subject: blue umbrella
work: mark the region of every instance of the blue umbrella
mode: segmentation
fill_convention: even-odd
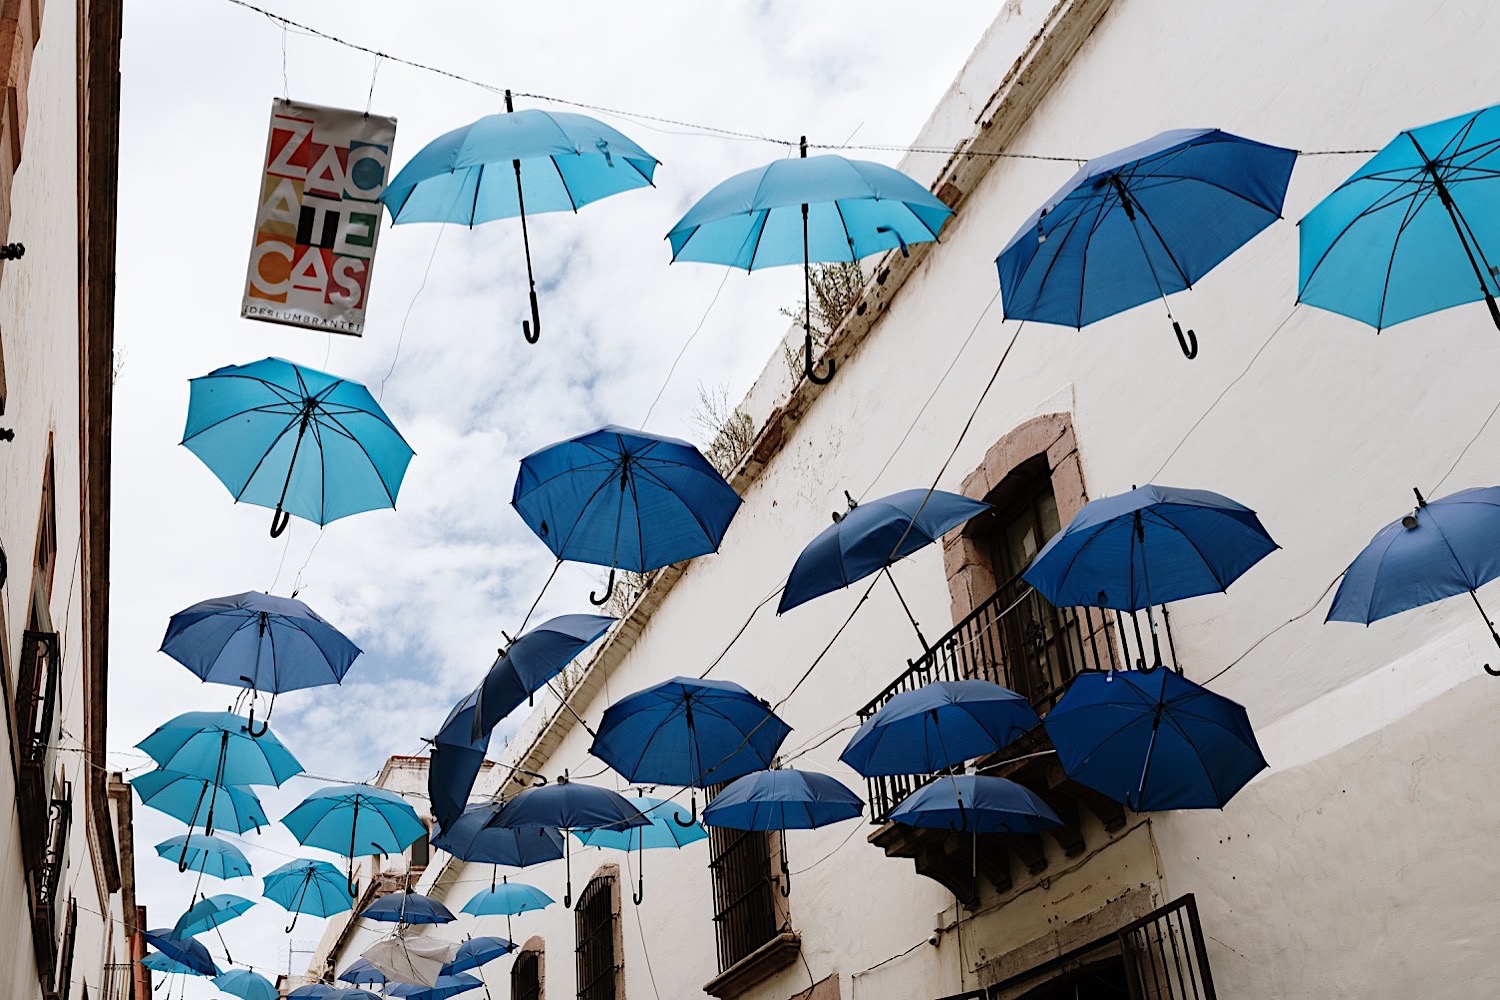
[[[576,113],[524,110],[515,112],[509,91],[505,92],[507,114],[490,115],[439,137],[420,150],[384,189],[381,198],[390,211],[393,223],[436,222],[472,225],[520,216],[530,289],[531,321],[522,323],[526,341],[535,343],[540,337],[539,311],[526,222],[528,208],[533,214],[577,210],[585,204],[633,189],[650,186],[658,160],[617,130],[596,119]]]
[[[213,978],[213,985],[221,991],[246,1000],[278,1000],[280,993],[270,981],[252,971],[233,969]]]
[[[484,986],[483,980],[467,973],[460,973],[456,975],[444,975],[439,977],[435,986],[430,987],[417,984],[393,984],[386,988],[386,996],[401,998],[405,1000],[443,1000]]]
[[[524,521],[559,559],[610,567],[609,583],[604,596],[589,595],[596,607],[609,601],[617,567],[641,573],[716,551],[742,500],[698,450],[686,441],[610,425],[546,447],[522,459],[511,502]]]
[[[669,800],[645,796],[629,796],[628,801],[649,821],[649,825],[622,829],[598,828],[574,833],[582,844],[595,847],[640,852],[646,849],[677,848],[709,837],[705,828],[690,815],[688,810]],[[643,880],[644,858],[637,862],[638,886],[633,897],[638,906],[643,900]]]
[[[648,825],[649,821],[624,797],[609,789],[573,782],[564,775],[553,784],[525,789],[506,802],[490,821],[489,825],[504,828],[547,828],[565,831],[607,827],[620,829]],[[571,907],[571,872],[568,840],[564,838],[564,856],[567,880],[564,907]]]
[[[703,789],[768,767],[791,728],[764,702],[734,682],[676,677],[625,697],[605,710],[590,752],[633,782],[673,784]],[[690,814],[696,819],[697,809],[694,794]]]
[[[254,901],[232,894],[220,894],[205,898],[194,904],[177,920],[172,932],[181,937],[191,937],[208,930],[216,929],[224,923],[244,913],[254,906]]]
[[[705,808],[703,820],[706,825],[739,830],[782,831],[790,829],[812,829],[858,817],[863,809],[863,803],[856,794],[834,778],[822,774],[786,768],[761,771],[738,778],[724,787]],[[780,851],[781,889],[783,896],[789,895],[791,878],[786,851]]]
[[[142,966],[152,971],[168,975],[179,974],[198,976],[206,974],[186,964],[177,961],[160,952],[152,952],[139,960]]]
[[[523,883],[510,883],[506,880],[474,895],[462,908],[462,912],[475,916],[496,915],[511,916],[530,911],[543,909],[554,903],[553,899],[536,887]]]
[[[473,738],[473,728],[477,719],[479,692],[478,687],[456,703],[433,739],[429,755],[428,790],[433,814],[439,826],[445,829],[456,821],[463,812],[485,758],[490,740],[490,731],[484,731],[479,738]]]
[[[427,833],[427,828],[410,805],[397,793],[373,786],[356,784],[325,787],[312,793],[281,820],[301,844],[343,855],[349,858],[348,887],[351,894],[357,891],[353,876],[353,858],[372,853],[399,853]]]
[[[345,989],[322,983],[313,983],[298,987],[287,994],[288,1000],[368,1000],[381,1000],[377,995],[355,988]]]
[[[1150,485],[1090,502],[1040,550],[1022,577],[1055,607],[1105,607],[1128,612],[1148,610],[1156,665],[1162,663],[1152,606],[1222,591],[1257,562],[1278,548],[1253,511],[1215,492]]]
[[[237,500],[274,508],[271,535],[280,536],[293,513],[322,526],[339,518],[369,510],[393,507],[413,451],[364,385],[275,357],[248,364],[225,366],[192,381],[189,411],[182,443],[208,466]]]
[[[504,828],[490,825],[504,804],[486,801],[469,806],[455,822],[444,828],[432,841],[432,846],[445,851],[466,862],[523,867],[561,859],[564,853],[563,835],[556,828]]]
[[[747,269],[801,263],[804,271],[805,377],[821,385],[832,379],[835,366],[831,358],[826,376],[815,373],[811,332],[811,262],[853,262],[871,254],[899,248],[905,256],[908,245],[936,240],[952,210],[918,182],[887,165],[830,155],[808,157],[806,137],[801,138],[801,159],[785,159],[729,177],[700,198],[668,233],[675,261],[700,261]]]
[[[976,775],[955,775],[941,777],[922,787],[902,801],[887,817],[890,821],[908,826],[975,833],[1034,834],[1058,827],[1061,821],[1047,804],[1028,789],[1008,779]]]
[[[191,938],[180,938],[168,929],[161,928],[146,931],[144,935],[147,942],[170,960],[186,967],[195,974],[207,976],[217,976],[220,971],[214,963],[205,946]]]
[[[217,837],[194,834],[170,837],[154,847],[160,857],[171,859],[175,856],[180,871],[195,870],[211,877],[227,879],[253,875],[249,862],[241,851],[233,844]]]
[[[896,583],[888,570],[891,564],[938,540],[950,530],[991,509],[990,505],[961,495],[934,490],[914,489],[858,504],[846,491],[849,507],[847,513],[834,515],[834,522],[805,547],[794,564],[777,609],[779,614],[883,570],[894,588]],[[916,629],[916,622],[897,588],[897,595]],[[926,643],[918,627],[917,634],[925,647]]]
[[[1421,127],[1404,130],[1312,209],[1300,222],[1299,301],[1354,318],[1379,330],[1419,316],[1484,298],[1495,326],[1500,327],[1500,308],[1495,300],[1500,283],[1491,254],[1500,243],[1500,156],[1500,106],[1494,106]]]
[[[409,924],[436,924],[452,922],[456,918],[443,904],[423,894],[406,891],[398,891],[382,897],[360,911],[358,916],[369,920]]]
[[[302,602],[257,592],[246,593],[203,601],[172,616],[160,649],[205,681],[246,687],[273,694],[340,682],[361,650]]]
[[[137,776],[130,781],[144,805],[161,811],[188,824],[190,829],[197,825],[199,814],[206,815],[205,808],[215,814],[217,826],[241,835],[252,829],[259,832],[269,821],[258,798],[250,788],[232,785],[216,785],[212,779],[158,769]]]
[[[571,614],[553,618],[524,633],[502,650],[479,687],[470,736],[475,740],[486,734],[522,702],[544,686],[581,652],[606,632],[618,620],[612,617],[584,614]]]
[[[494,936],[470,937],[462,942],[454,959],[443,968],[443,975],[454,975],[482,966],[515,950],[517,945],[507,939]]]
[[[279,785],[302,771],[301,763],[271,734],[252,735],[248,719],[229,712],[188,712],[179,715],[160,726],[136,746],[153,758],[162,769],[211,780],[215,785]],[[206,828],[212,829],[212,810]]]
[[[285,932],[290,933],[299,915],[305,913],[315,916],[325,917],[351,909],[353,898],[344,875],[326,861],[296,859],[277,868],[263,878],[263,895],[293,914],[293,919]]]
[[[1248,140],[1213,128],[1168,131],[1145,141],[1089,161],[1021,227],[997,259],[1006,317],[1080,327],[1160,297],[1185,355],[1197,356],[1197,338],[1173,318],[1166,295],[1188,288],[1279,216],[1297,152]]]
[[[1064,696],[1043,722],[1068,777],[1138,811],[1221,807],[1266,765],[1243,707],[1166,668],[1145,671],[1088,672],[1077,675]]]
[[[342,973],[337,978],[341,981],[356,985],[384,985],[387,981],[386,974],[362,957],[353,963]]]
[[[1037,713],[1023,696],[992,682],[977,680],[939,681],[895,695],[873,715],[864,721],[839,758],[864,777],[933,773],[1001,749],[1039,724]]]
[[[1325,620],[1368,623],[1467,592],[1500,647],[1500,634],[1478,600],[1476,589],[1500,576],[1500,487],[1483,487],[1464,490],[1429,502],[1416,490],[1418,505],[1411,513],[1383,527],[1347,568]],[[1485,664],[1485,671],[1500,677],[1500,672]]]

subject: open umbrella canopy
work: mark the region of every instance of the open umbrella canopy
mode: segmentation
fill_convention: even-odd
[[[374,509],[393,507],[413,451],[364,385],[274,357],[244,365],[229,365],[191,381],[190,405],[182,444],[200,458],[238,500],[274,509],[271,535],[280,535],[292,513],[321,526],[342,517]]]
[[[307,859],[296,859],[277,868],[263,877],[263,893],[265,897],[291,912],[323,917],[348,910],[352,907],[352,897],[347,887],[345,875],[327,862]]]
[[[1297,152],[1256,142],[1215,129],[1173,130],[1089,161],[1024,224],[997,258],[1006,317],[1079,327],[1189,287],[1279,217]],[[1173,321],[1184,354],[1196,356],[1196,339]]]
[[[340,981],[356,985],[382,985],[388,982],[388,977],[384,972],[372,964],[368,959],[361,957],[354,962],[337,977]]]
[[[677,848],[707,838],[708,834],[703,825],[692,818],[687,808],[669,800],[646,796],[626,796],[631,806],[648,820],[648,825],[620,829],[600,828],[576,831],[575,835],[581,843],[589,846],[627,851],[644,849]]]
[[[168,975],[177,974],[202,976],[206,974],[188,965],[168,957],[165,953],[159,951],[150,953],[138,961],[142,966],[152,971]]]
[[[1299,301],[1356,319],[1379,330],[1424,315],[1484,298],[1493,321],[1500,328],[1500,275],[1491,256],[1500,242],[1500,109],[1500,104],[1401,132],[1310,211],[1300,222]]]
[[[523,458],[511,502],[524,521],[559,559],[611,567],[610,590],[616,567],[642,573],[716,551],[742,500],[703,455],[687,441],[611,425],[545,447]],[[597,606],[609,599],[607,595],[591,598]]]
[[[213,811],[216,827],[242,835],[252,829],[259,832],[270,823],[257,796],[249,787],[215,784],[212,779],[156,768],[129,780],[144,805],[163,812],[193,827]]]
[[[706,825],[742,830],[763,830],[813,829],[860,816],[864,805],[856,794],[834,778],[820,773],[784,768],[756,772],[737,779],[729,784],[705,807],[703,820]]]
[[[1244,708],[1164,667],[1149,671],[1088,672],[1077,675],[1064,696],[1043,721],[1067,777],[1137,811],[1222,807],[1253,777],[1268,766],[1260,750]]]
[[[173,836],[157,844],[155,850],[159,856],[179,862],[179,870],[199,871],[208,876],[225,879],[249,876],[253,873],[250,864],[245,856],[234,844],[217,837],[196,834]]]
[[[609,789],[568,780],[564,777],[549,785],[527,788],[505,802],[487,823],[493,827],[514,829],[539,827],[560,830],[590,829],[604,827],[621,829],[649,825],[649,821],[624,797]]]
[[[410,984],[393,984],[386,989],[386,996],[401,998],[405,1000],[442,1000],[485,986],[481,979],[467,973],[460,973],[455,975],[442,975],[430,986]]]
[[[375,995],[359,989],[344,989],[323,983],[311,983],[296,988],[286,995],[289,1000],[363,1000],[367,998],[380,999]]]
[[[222,992],[238,997],[242,1000],[278,1000],[280,993],[271,982],[253,971],[233,969],[221,974],[213,979],[214,986]]]
[[[543,909],[555,902],[550,896],[533,886],[523,883],[511,883],[507,881],[475,894],[462,908],[462,912],[475,916],[498,915],[512,916],[533,910]]]
[[[176,922],[173,933],[180,937],[191,937],[218,927],[244,913],[254,906],[254,901],[237,895],[225,893],[202,899],[190,907]]]
[[[178,715],[160,726],[136,746],[154,759],[161,769],[208,779],[218,785],[279,785],[303,770],[296,758],[269,732],[252,737],[246,718],[227,712],[188,712]]]
[[[941,538],[947,532],[991,508],[989,504],[953,493],[915,489],[852,505],[804,548],[795,562],[778,606],[778,614],[872,575]]]
[[[426,828],[411,805],[395,792],[373,786],[356,784],[325,787],[313,792],[281,820],[302,845],[326,850],[352,858],[377,852],[391,854],[399,853],[426,833]]]
[[[606,632],[618,620],[612,617],[584,614],[571,614],[553,618],[524,633],[502,651],[478,688],[478,697],[473,715],[471,738],[476,740],[490,732],[498,723],[560,672],[569,662]]]
[[[382,897],[360,911],[358,917],[374,921],[408,924],[436,924],[452,922],[456,918],[443,904],[423,894],[404,891],[398,891]]]
[[[455,975],[481,966],[497,959],[515,950],[517,946],[512,942],[499,936],[481,936],[470,938],[461,942],[453,960],[443,969],[443,975]]]
[[[660,783],[705,788],[769,766],[790,729],[765,702],[734,682],[677,677],[624,697],[605,710],[590,752],[633,782]]]
[[[1030,790],[1008,779],[976,775],[939,776],[902,801],[887,817],[892,822],[909,826],[972,833],[1000,833],[1015,834],[1038,833],[1061,826],[1061,822],[1052,809]]]
[[[207,976],[217,976],[220,971],[214,963],[205,946],[191,938],[178,937],[170,930],[162,928],[146,931],[144,936],[148,944],[155,948],[170,960],[186,967],[196,974]]]
[[[514,829],[489,825],[502,807],[502,803],[487,802],[470,805],[455,822],[444,828],[432,841],[432,846],[466,862],[525,867],[562,858],[564,852],[563,835],[555,828],[534,827]]]
[[[458,949],[458,943],[424,935],[409,937],[399,931],[373,944],[362,953],[363,959],[386,976],[389,981],[399,984],[417,984],[430,987],[438,981],[442,967],[454,958]]]
[[[1029,702],[1019,694],[992,682],[976,680],[938,681],[896,695],[863,723],[839,758],[864,777],[935,773],[1003,748],[1039,724],[1039,718]]]
[[[240,686],[276,693],[340,682],[361,650],[301,601],[255,592],[247,593],[206,600],[175,614],[170,621],[160,649],[205,681]]]
[[[441,828],[446,829],[461,816],[483,764],[490,740],[490,732],[486,730],[476,739],[472,733],[477,717],[479,691],[477,687],[455,704],[434,738],[429,754],[428,789],[433,814]]]

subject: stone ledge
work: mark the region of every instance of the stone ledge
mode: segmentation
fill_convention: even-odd
[[[703,991],[722,1000],[733,1000],[796,961],[800,955],[800,936],[790,931],[783,931],[745,958],[736,963],[703,986]]]

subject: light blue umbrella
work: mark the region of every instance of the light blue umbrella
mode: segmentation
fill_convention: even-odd
[[[166,722],[135,746],[153,758],[162,769],[207,779],[218,785],[279,785],[302,771],[302,766],[273,734],[252,735],[247,718],[228,712],[186,712]],[[213,818],[211,809],[205,827],[212,831]]]
[[[541,333],[526,214],[576,210],[592,201],[651,184],[657,160],[616,129],[582,114],[533,110],[514,111],[510,91],[506,91],[506,114],[489,116],[437,138],[417,153],[384,189],[381,198],[390,211],[393,223],[430,222],[473,224],[520,216],[530,285],[531,322],[522,324],[526,341],[535,343]]]
[[[807,156],[807,141],[801,139],[801,159],[785,159],[729,177],[700,198],[668,233],[675,261],[699,261],[746,269],[801,263],[804,271],[805,377],[822,385],[832,378],[835,366],[831,358],[826,376],[815,373],[811,332],[811,262],[852,262],[878,252],[899,248],[905,255],[908,245],[935,240],[952,210],[919,183],[898,171],[880,164],[833,155]]]
[[[137,776],[130,781],[144,805],[161,811],[188,824],[189,828],[196,826],[200,817],[212,810],[218,827],[242,835],[252,829],[258,832],[268,825],[269,821],[258,798],[249,787],[215,784],[213,779],[157,769]]]
[[[364,385],[275,357],[243,365],[229,365],[192,380],[189,409],[182,444],[200,458],[238,500],[274,509],[270,533],[275,537],[284,531],[292,513],[322,526],[339,518],[374,509],[393,508],[413,451]]]
[[[213,979],[213,984],[221,991],[246,1000],[278,1000],[280,994],[272,983],[253,971],[234,969],[223,973]]]
[[[346,883],[345,875],[325,861],[298,859],[278,867],[263,878],[263,895],[295,915],[286,930],[289,934],[296,923],[297,916],[304,913],[315,916],[325,917],[351,909],[353,898]]]
[[[1413,318],[1483,298],[1495,325],[1500,328],[1500,278],[1495,270],[1500,258],[1500,104],[1400,133],[1317,205],[1300,222],[1299,301],[1354,318],[1379,330]]]
[[[496,915],[511,916],[534,910],[543,909],[556,901],[538,888],[525,883],[510,883],[506,880],[474,895],[463,905],[462,912],[475,916]]]
[[[174,933],[181,937],[190,937],[214,929],[244,913],[254,906],[254,901],[237,895],[225,893],[201,899],[179,917],[174,927]]]
[[[301,844],[349,857],[348,888],[352,895],[357,890],[353,877],[353,858],[374,853],[398,854],[428,832],[412,807],[398,793],[368,785],[339,785],[316,790],[281,820]]]
[[[152,971],[168,975],[179,974],[201,976],[206,974],[197,969],[171,958],[163,952],[151,952],[139,960],[142,966]]]
[[[164,858],[177,860],[180,871],[194,870],[215,878],[228,879],[253,875],[249,862],[244,855],[234,844],[217,837],[194,834],[174,836],[155,845],[156,854]]]
[[[691,816],[689,810],[670,800],[646,796],[627,796],[627,801],[649,821],[649,825],[618,830],[599,828],[574,832],[580,842],[589,846],[639,852],[647,849],[677,848],[707,838],[708,834],[705,828]],[[637,858],[638,887],[634,894],[634,901],[638,906],[643,900],[643,858]]]

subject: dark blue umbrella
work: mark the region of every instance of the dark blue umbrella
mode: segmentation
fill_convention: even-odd
[[[1024,224],[997,258],[1006,317],[1079,327],[1160,297],[1185,355],[1197,356],[1197,338],[1173,319],[1166,295],[1188,288],[1279,216],[1297,152],[1248,140],[1214,129],[1173,130],[1089,161]]]
[[[598,607],[609,600],[617,568],[643,573],[717,550],[742,500],[712,465],[689,442],[611,425],[546,447],[524,458],[513,491],[512,506],[558,559],[610,567],[609,582],[603,597],[591,594],[590,601]]]
[[[293,514],[321,525],[363,511],[393,507],[413,451],[364,385],[275,357],[248,364],[227,366],[192,380],[189,412],[182,442],[210,468],[237,500],[274,508],[271,535],[279,536]]]
[[[507,939],[496,936],[480,936],[467,939],[461,943],[455,956],[442,970],[444,975],[454,975],[482,966],[515,950],[517,945]]]
[[[517,707],[564,669],[569,662],[606,632],[618,620],[612,617],[584,614],[571,614],[553,618],[524,633],[502,650],[479,687],[471,734],[473,741],[487,734]]]
[[[1052,809],[1032,791],[1009,779],[977,775],[954,775],[937,778],[903,800],[886,818],[893,822],[908,826],[973,833],[1034,834],[1058,827],[1062,823]]]
[[[157,809],[193,827],[197,825],[199,816],[211,811],[215,814],[217,827],[242,835],[252,829],[258,832],[270,823],[259,800],[250,787],[215,784],[212,779],[170,771],[155,769],[129,780],[144,805]]]
[[[383,985],[388,981],[385,974],[366,959],[362,957],[353,963],[342,973],[337,977],[340,981],[356,985]]]
[[[452,922],[456,918],[443,904],[423,894],[404,891],[398,891],[382,897],[360,911],[357,916],[374,921],[413,924],[436,924]]]
[[[490,825],[503,807],[503,803],[485,802],[468,806],[457,820],[443,829],[432,841],[432,846],[466,862],[508,866],[520,868],[560,859],[564,853],[563,835],[556,828],[509,828]]]
[[[856,794],[834,778],[822,774],[786,768],[760,771],[736,779],[724,787],[704,809],[703,821],[706,825],[729,829],[762,831],[817,828],[857,817],[863,812],[863,803]],[[786,850],[780,852],[780,890],[784,896],[790,895],[790,874]]]
[[[888,571],[891,564],[938,540],[949,531],[977,515],[991,509],[990,505],[961,495],[934,490],[914,489],[858,504],[846,491],[849,507],[847,513],[834,515],[834,522],[805,547],[794,564],[778,606],[778,614],[883,570],[895,588],[895,581]],[[915,628],[916,622],[898,588],[897,593]],[[927,646],[918,627],[918,638]]]
[[[590,752],[631,781],[645,784],[660,783],[705,788],[769,767],[791,727],[775,715],[768,704],[734,682],[676,677],[622,698],[605,710]],[[694,794],[691,815],[697,818],[696,799]]]
[[[216,976],[220,974],[206,947],[190,937],[178,937],[170,929],[160,928],[146,931],[144,937],[148,943],[169,959],[190,969],[197,974],[207,976]]]
[[[393,984],[386,988],[386,996],[401,998],[405,1000],[443,1000],[484,986],[483,980],[467,973],[460,973],[456,975],[443,975],[438,978],[436,985],[430,987],[417,984]]]
[[[445,829],[455,822],[463,812],[485,758],[490,740],[490,730],[485,730],[477,739],[472,735],[476,720],[479,692],[477,688],[456,703],[433,739],[429,757],[428,791],[433,813],[440,827]]]
[[[1476,589],[1500,576],[1500,487],[1469,488],[1428,503],[1417,490],[1418,505],[1412,512],[1382,528],[1346,570],[1325,620],[1368,623],[1467,592],[1500,646],[1500,633],[1479,603]],[[1485,664],[1486,671],[1500,677],[1500,672]]]
[[[1257,562],[1278,548],[1253,511],[1222,495],[1204,490],[1149,485],[1090,502],[1040,550],[1022,577],[1054,606],[1107,608],[1129,612],[1148,610],[1156,665],[1162,663],[1152,606],[1222,591]]]
[[[341,988],[322,983],[311,983],[296,988],[287,994],[287,1000],[381,1000],[377,995],[358,988]]]
[[[1243,707],[1163,667],[1148,671],[1085,672],[1076,676],[1065,695],[1043,722],[1068,777],[1138,811],[1221,807],[1266,765]]]
[[[895,695],[862,725],[839,758],[864,777],[933,773],[1001,749],[1040,723],[1037,714],[1025,697],[997,684],[978,679],[935,682]]]
[[[295,915],[285,932],[290,933],[296,922],[297,916],[304,913],[324,917],[352,909],[353,897],[347,885],[347,878],[328,862],[308,859],[296,859],[277,868],[263,877],[263,895]]]

